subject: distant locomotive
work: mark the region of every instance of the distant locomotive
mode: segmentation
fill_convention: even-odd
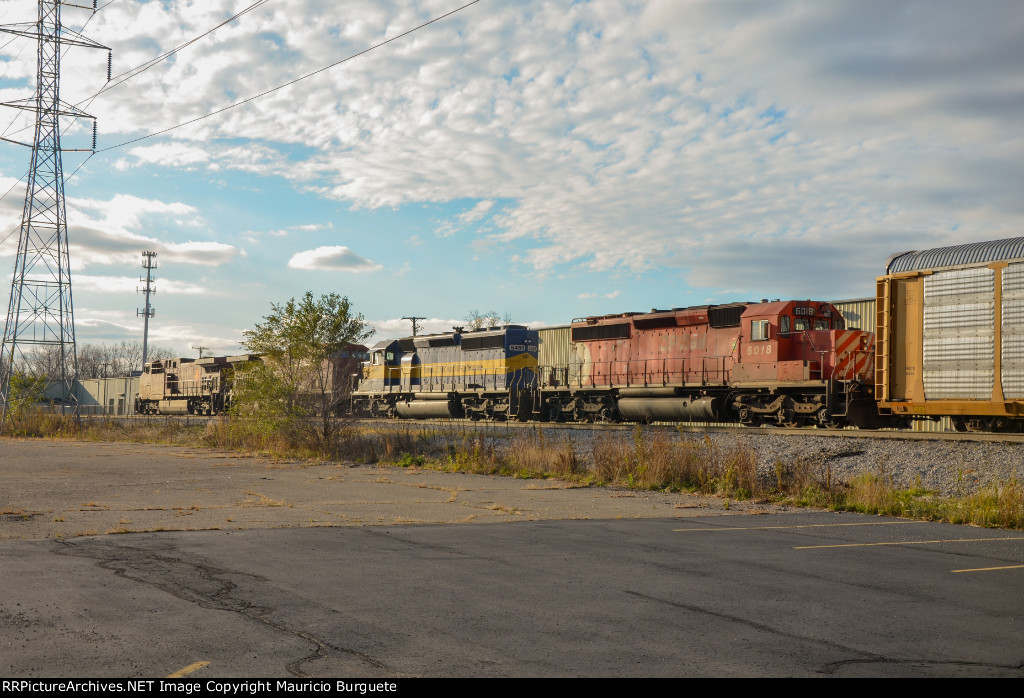
[[[135,401],[136,414],[165,415],[216,415],[224,413],[230,408],[234,394],[236,369],[244,363],[261,360],[258,355],[239,355],[196,359],[178,358],[147,362],[139,381],[139,392]],[[350,345],[327,360],[326,369],[331,392],[340,396],[347,395],[352,383],[352,377],[359,369],[360,363],[370,357],[364,345]]]
[[[233,370],[236,364],[255,359],[255,356],[244,356],[212,357],[198,359],[180,358],[153,361],[146,363],[139,384],[139,393],[135,401],[135,412],[139,414],[177,414],[214,415],[222,413],[230,406],[233,383],[232,378]]]

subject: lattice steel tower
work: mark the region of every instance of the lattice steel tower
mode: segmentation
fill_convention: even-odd
[[[35,98],[1,104],[35,113],[35,135],[32,148],[18,248],[0,356],[0,398],[2,402],[1,429],[8,413],[10,380],[15,371],[24,370],[25,350],[49,352],[51,360],[49,378],[63,384],[63,401],[66,411],[77,412],[77,399],[72,388],[77,372],[77,363],[64,191],[60,122],[60,116],[93,118],[77,108],[60,100],[60,62],[62,47],[77,46],[107,49],[61,26],[61,9],[63,5],[95,10],[95,3],[91,8],[57,0],[38,0],[38,22],[32,28],[0,27],[2,32],[38,39],[37,88]]]

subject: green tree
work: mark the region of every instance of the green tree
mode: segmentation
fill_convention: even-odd
[[[243,345],[250,353],[259,354],[262,360],[241,369],[236,379],[235,414],[248,418],[259,428],[286,430],[301,429],[314,436],[320,447],[327,451],[332,448],[337,426],[334,414],[349,394],[349,377],[335,370],[338,356],[348,345],[362,342],[373,333],[362,316],[354,312],[348,299],[332,292],[315,298],[310,291],[299,299],[271,305],[272,312],[252,330],[245,331]]]
[[[37,403],[41,402],[44,398],[48,380],[46,374],[37,376],[17,371],[13,371],[10,376],[8,391],[7,418],[16,421],[20,419]]]

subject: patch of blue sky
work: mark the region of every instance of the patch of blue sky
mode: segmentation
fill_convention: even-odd
[[[648,80],[653,80],[657,74],[657,71],[654,62],[654,60],[650,53],[645,47],[641,47],[640,52],[641,58],[647,67],[647,71],[644,77]]]
[[[269,30],[265,30],[259,33],[260,37],[269,41],[279,48],[285,48],[287,44],[284,39],[279,33]],[[298,55],[298,52],[293,52],[294,55]]]
[[[773,105],[763,111],[758,116],[763,120],[765,120],[765,125],[771,125],[779,122],[787,116],[787,110],[777,108],[777,107]]]
[[[734,113],[744,109],[750,105],[750,101],[747,95],[741,95],[736,99],[732,105],[728,105],[721,109],[718,115],[720,119],[726,119]]]

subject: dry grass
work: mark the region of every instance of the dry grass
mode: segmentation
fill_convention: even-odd
[[[403,466],[532,478],[557,477],[578,486],[605,484],[641,489],[697,492],[734,499],[760,499],[798,505],[1024,530],[1024,486],[1016,480],[992,485],[980,493],[943,498],[920,487],[897,489],[882,467],[875,473],[865,473],[848,482],[836,482],[828,466],[801,460],[776,464],[772,472],[757,472],[756,452],[738,443],[729,447],[681,432],[636,428],[630,433],[597,434],[585,449],[566,436],[550,437],[542,429],[518,430],[505,442],[465,428],[438,430],[401,428],[391,424],[371,428],[342,424],[329,446],[314,440],[306,429],[291,428],[274,431],[240,418],[168,420],[164,418],[107,418],[78,420],[54,414],[38,413],[19,418],[10,434],[18,436],[169,444],[197,448],[215,448],[303,461],[337,460],[360,463],[390,463]],[[247,502],[248,506],[288,506],[252,492],[258,499]],[[89,501],[86,512],[110,507]]]
[[[727,448],[718,447],[709,437],[693,438],[683,433],[674,434],[666,432],[645,433],[638,426],[627,440],[620,435],[600,435],[595,439],[593,449],[594,472],[599,482],[626,486],[633,488],[699,492],[741,499],[764,496],[764,491],[757,478],[756,456],[752,450],[737,445]]]

